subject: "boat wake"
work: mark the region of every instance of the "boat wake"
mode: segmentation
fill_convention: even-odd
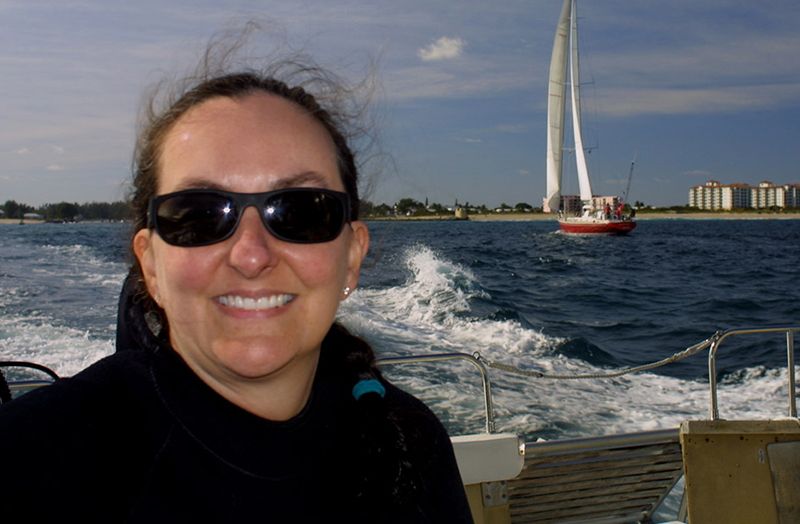
[[[515,319],[497,319],[490,315],[476,315],[477,303],[492,304],[492,297],[469,269],[451,261],[424,245],[415,245],[403,253],[407,280],[398,286],[358,289],[340,308],[340,321],[374,345],[380,357],[449,352],[479,353],[489,360],[547,374],[572,375],[598,373],[613,367],[613,359],[606,355],[596,355],[589,341],[550,336]],[[687,418],[701,419],[707,416],[709,397],[707,382],[648,373],[634,374],[612,379],[568,380],[537,379],[490,369],[498,429],[524,434],[527,440],[573,437],[674,427]],[[467,364],[431,364],[384,368],[384,372],[393,381],[426,401],[453,433],[481,432],[484,423],[481,386],[478,374]],[[784,412],[786,371],[751,368],[737,374],[738,380],[727,380],[721,385],[719,394],[722,411],[746,417],[780,416]]]
[[[381,357],[448,352],[479,353],[488,360],[549,374],[586,374],[616,368],[620,353],[591,336],[592,331],[579,328],[587,321],[579,310],[558,310],[550,297],[563,286],[565,297],[575,285],[573,274],[582,265],[593,264],[588,243],[584,253],[579,249],[586,241],[570,241],[570,256],[549,255],[532,266],[505,262],[516,255],[492,248],[491,256],[475,249],[476,266],[468,268],[422,242],[396,251],[379,269],[379,283],[356,290],[340,309],[340,320],[374,346]],[[1,242],[3,262],[0,278],[0,359],[25,359],[47,365],[62,375],[71,375],[113,351],[117,297],[127,266],[96,239],[91,246],[71,238],[58,245],[63,229],[53,229],[52,239],[38,244]],[[674,426],[686,418],[706,418],[709,400],[708,385],[701,373],[694,379],[647,372],[613,379],[577,380],[534,379],[491,369],[498,429],[522,433],[528,439],[594,435]],[[477,372],[467,363],[384,368],[389,378],[426,401],[454,434],[480,432],[484,428],[482,386]],[[721,416],[764,418],[780,416],[786,412],[786,370],[770,366],[726,370],[719,392]],[[663,338],[640,338],[641,351],[624,354],[624,365],[645,364],[657,348],[677,352],[684,347],[669,347],[673,331],[661,331]],[[635,318],[646,333],[660,332],[646,323],[656,316],[636,315],[623,307],[628,303],[612,295],[602,301],[615,304],[615,316],[600,326],[607,330],[616,329]],[[534,284],[548,278],[555,282],[543,291],[534,289]],[[651,305],[666,293],[649,291],[645,295]],[[556,336],[542,328],[543,324],[562,331]],[[548,324],[536,319],[539,315],[550,319]],[[703,355],[694,356],[703,367]],[[695,342],[712,334],[703,332]],[[760,355],[757,348],[747,353]]]

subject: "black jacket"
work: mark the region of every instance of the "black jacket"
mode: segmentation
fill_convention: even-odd
[[[347,342],[329,335],[324,342],[311,396],[303,411],[288,422],[266,421],[228,402],[203,383],[169,346],[142,339],[143,321],[138,320],[126,343],[139,350],[117,352],[74,376],[28,394],[0,407],[0,515],[25,517],[28,522],[80,521],[85,522],[350,522],[472,522],[448,436],[436,417],[418,400],[387,383],[386,407],[402,418],[417,487],[397,505],[371,504],[377,515],[363,510],[373,502],[360,499],[359,480],[364,469],[354,430],[361,415],[351,394],[352,384],[343,378],[337,345]]]

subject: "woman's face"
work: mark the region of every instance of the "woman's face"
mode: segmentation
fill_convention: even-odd
[[[321,342],[333,322],[345,287],[354,288],[368,244],[368,234],[363,222],[348,224],[334,241],[314,244],[298,244],[278,240],[264,228],[256,208],[248,207],[244,213],[234,234],[226,240],[209,246],[185,248],[168,245],[153,230],[139,230],[134,240],[134,249],[142,268],[150,294],[166,312],[173,347],[199,376],[213,386],[236,387],[237,382],[250,382],[283,375],[311,383]],[[204,102],[181,117],[166,137],[159,166],[158,195],[191,188],[214,188],[243,193],[263,192],[286,187],[315,187],[345,191],[337,167],[334,145],[325,128],[298,106],[279,97],[261,92],[237,99],[219,97]]]

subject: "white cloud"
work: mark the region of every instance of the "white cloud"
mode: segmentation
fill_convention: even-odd
[[[47,171],[55,172],[64,170],[64,166],[63,166],[59,164],[51,164],[46,167]]]
[[[426,47],[418,50],[417,55],[424,61],[434,61],[451,59],[459,57],[462,53],[466,43],[463,39],[459,38],[442,37],[437,40]]]
[[[26,155],[30,154],[30,150],[27,148],[23,148],[16,150],[16,154],[21,155]]]
[[[597,113],[614,116],[625,116],[655,114],[684,114],[717,113],[758,110],[800,103],[800,84],[786,84],[708,87],[692,88],[625,88],[598,91]]]
[[[54,153],[59,154],[59,155],[64,153],[65,151],[65,149],[63,147],[55,145],[50,145],[51,149]]]

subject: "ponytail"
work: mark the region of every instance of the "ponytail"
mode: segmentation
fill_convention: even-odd
[[[413,414],[403,410],[390,408],[386,398],[385,381],[375,364],[375,355],[369,344],[362,339],[351,334],[337,322],[332,327],[328,335],[330,349],[338,351],[343,359],[343,371],[353,389],[354,414],[351,420],[353,441],[352,456],[357,466],[350,471],[355,476],[357,505],[371,513],[385,513],[395,508],[407,509],[415,498],[421,483],[410,456],[409,441],[415,428]]]

